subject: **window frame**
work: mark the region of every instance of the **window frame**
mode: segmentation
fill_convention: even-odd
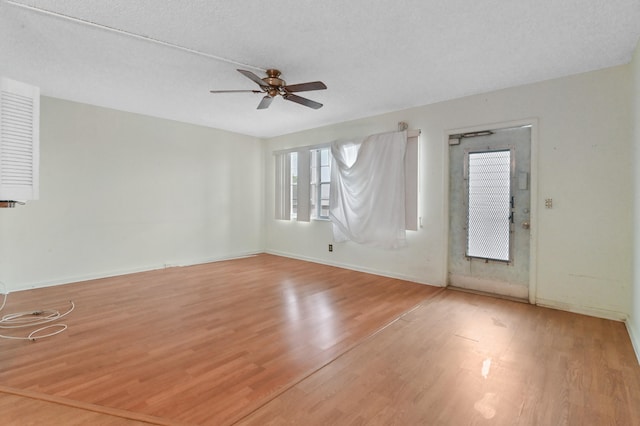
[[[329,214],[322,215],[323,206],[322,202],[325,198],[322,197],[322,187],[326,184],[329,188],[329,192],[326,198],[328,211],[329,205],[328,206],[330,191],[332,158],[330,145],[328,145],[313,148],[309,150],[311,154],[310,196],[311,219],[316,220],[326,221],[330,220]],[[323,167],[328,168],[328,180],[322,180],[322,171]],[[322,150],[327,153],[328,164],[322,165]]]
[[[329,215],[325,216],[312,212],[312,190],[311,186],[312,178],[311,152],[327,149],[329,157],[330,167],[333,160],[331,153],[331,143],[323,143],[273,151],[275,159],[275,220],[291,220],[291,168],[290,153],[298,152],[297,213],[296,222],[308,222],[312,220],[321,221],[330,221]],[[406,231],[418,231],[422,226],[419,211],[420,170],[419,163],[420,154],[419,150],[421,130],[407,130],[407,148],[405,156],[405,193]],[[329,168],[329,181],[324,183],[331,185],[331,168]],[[308,203],[300,203],[300,200],[308,200]],[[321,203],[315,203],[316,210]],[[308,164],[308,167],[302,167],[301,164]]]

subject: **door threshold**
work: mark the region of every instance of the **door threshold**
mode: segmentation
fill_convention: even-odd
[[[445,288],[452,290],[484,296],[485,296],[517,302],[528,304],[530,304],[528,299],[494,293],[477,290],[467,288],[452,286],[454,285],[449,285]]]

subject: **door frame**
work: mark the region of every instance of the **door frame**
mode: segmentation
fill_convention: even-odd
[[[530,153],[531,157],[530,172],[530,244],[529,275],[529,303],[536,304],[537,298],[537,250],[538,228],[538,118],[526,118],[519,120],[485,124],[459,128],[445,129],[443,136],[444,193],[443,212],[445,224],[442,235],[444,259],[443,268],[444,273],[443,281],[448,287],[449,261],[449,249],[450,211],[449,200],[450,196],[449,137],[456,134],[477,132],[527,126],[531,126]]]

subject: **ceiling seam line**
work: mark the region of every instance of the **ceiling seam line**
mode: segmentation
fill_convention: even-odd
[[[131,37],[169,47],[230,64],[250,68],[261,71],[266,72],[266,69],[243,63],[215,55],[161,40],[112,27],[83,19],[36,7],[9,0],[4,0],[4,2],[12,6],[22,8],[26,10],[67,20],[73,22],[93,27]]]

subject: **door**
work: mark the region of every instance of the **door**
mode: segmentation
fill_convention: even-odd
[[[530,162],[531,128],[528,126],[449,136],[449,163],[450,177],[449,200],[449,222],[448,284],[457,287],[521,299],[528,299],[529,290],[530,236],[529,230],[530,210]]]

